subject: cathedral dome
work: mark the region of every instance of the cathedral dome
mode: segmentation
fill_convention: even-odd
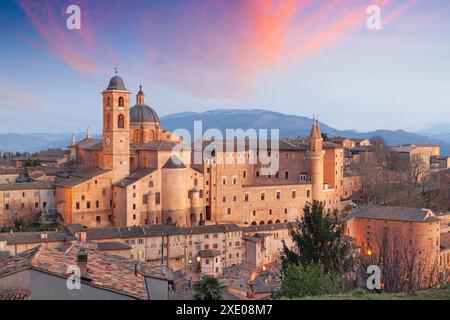
[[[134,123],[153,122],[159,124],[160,120],[158,115],[155,110],[146,105],[134,105],[130,110],[130,123]]]
[[[116,75],[110,79],[109,84],[107,88],[107,90],[122,90],[124,91],[128,90],[125,88],[124,82],[120,76]]]

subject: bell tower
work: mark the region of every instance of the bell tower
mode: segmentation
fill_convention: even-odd
[[[102,92],[103,98],[103,158],[102,169],[113,169],[113,183],[118,181],[129,175],[130,171],[130,132],[129,125],[130,103],[131,92],[126,89],[123,80],[117,74],[117,69],[116,74],[110,81],[107,89]]]
[[[315,118],[313,122],[310,135],[309,148],[307,152],[307,158],[309,159],[310,169],[310,176],[312,184],[312,200],[322,201],[324,182],[324,156],[325,152],[323,149],[323,140],[318,122]]]

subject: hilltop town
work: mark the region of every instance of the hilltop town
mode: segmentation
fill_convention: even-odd
[[[191,299],[194,285],[204,275],[214,276],[227,285],[226,297],[231,299],[259,299],[271,297],[281,286],[281,256],[284,248],[296,248],[291,233],[302,220],[305,206],[315,203],[323,204],[324,212],[336,212],[346,236],[354,242],[361,255],[371,257],[381,248],[380,239],[413,254],[421,255],[416,262],[424,266],[424,279],[441,284],[447,282],[450,268],[450,157],[441,157],[439,145],[413,144],[390,147],[379,137],[355,139],[322,135],[318,120],[313,122],[309,136],[276,140],[240,138],[230,141],[217,140],[189,141],[164,128],[155,109],[148,106],[141,85],[134,101],[124,81],[117,73],[109,81],[98,104],[103,110],[103,139],[95,140],[89,130],[83,140],[72,139],[66,149],[51,149],[26,157],[10,157],[0,170],[0,296],[25,298],[58,298],[129,299]],[[82,281],[91,289],[75,294],[68,292],[63,279],[71,276],[69,269],[74,265],[80,268]],[[263,155],[277,165],[276,170],[268,170],[268,162],[260,161]],[[45,290],[53,280],[55,292]],[[25,272],[31,280],[20,280]]]

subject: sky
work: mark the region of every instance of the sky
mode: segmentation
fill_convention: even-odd
[[[94,132],[101,132],[102,92],[106,88],[116,66],[127,88],[135,94],[141,82],[149,105],[156,109],[160,116],[187,111],[199,112],[221,108],[245,109],[256,108],[302,116],[318,115],[321,121],[335,128],[368,131],[378,129],[401,129],[416,131],[442,123],[450,123],[450,1],[446,0],[207,0],[68,0],[1,0],[0,8],[0,133],[63,132],[80,132],[90,126]],[[67,29],[67,8],[74,3],[81,9],[81,30]],[[381,30],[369,30],[366,23],[369,15],[366,8],[376,4],[381,10]]]

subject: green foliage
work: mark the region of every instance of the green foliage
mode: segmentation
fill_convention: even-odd
[[[17,231],[22,232],[22,231],[26,231],[27,225],[28,225],[24,218],[19,218],[14,220],[14,226]]]
[[[342,274],[349,269],[351,260],[352,242],[345,238],[343,234],[343,226],[337,216],[337,211],[324,213],[324,204],[321,202],[314,201],[312,205],[308,204],[304,207],[304,215],[301,221],[290,230],[291,236],[295,247],[291,249],[284,245],[281,258],[282,262],[282,269],[284,274],[290,265],[310,265],[319,264],[323,265],[325,272]]]
[[[216,277],[210,276],[203,276],[201,280],[195,283],[193,287],[195,291],[194,300],[221,300],[223,293],[226,289],[226,286],[222,285]]]
[[[312,264],[307,266],[299,265],[291,265],[287,267],[280,291],[277,295],[278,296],[290,298],[298,298],[308,296],[313,296],[337,293],[340,291],[341,285],[340,277],[335,274],[325,272],[324,267],[320,264]]]

